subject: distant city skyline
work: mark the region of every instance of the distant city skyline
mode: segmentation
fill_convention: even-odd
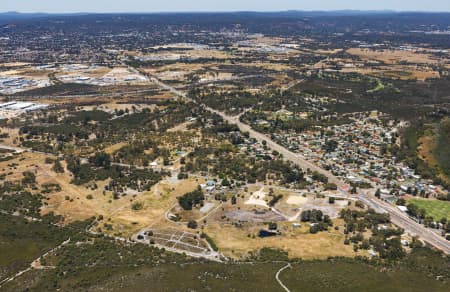
[[[14,11],[21,12],[73,13],[78,12],[99,12],[103,13],[114,12],[180,12],[233,11],[255,11],[318,10],[322,11],[343,10],[382,10],[450,12],[450,0],[434,0],[430,1],[416,0],[379,0],[375,1],[363,0],[316,0],[312,1],[296,0],[229,0],[225,1],[205,0],[167,0],[163,1],[133,0],[94,0],[90,1],[86,0],[73,1],[51,0],[0,0],[0,12]]]

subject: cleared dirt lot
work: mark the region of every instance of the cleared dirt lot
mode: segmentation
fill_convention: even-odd
[[[187,192],[193,191],[198,186],[198,182],[193,178],[174,182],[169,179],[161,181],[146,192],[123,196],[115,200],[112,193],[103,191],[104,187],[108,181],[96,181],[98,189],[92,189],[85,186],[78,186],[70,183],[72,178],[70,173],[67,169],[64,173],[56,173],[52,170],[53,164],[47,164],[43,162],[48,155],[36,153],[25,152],[8,161],[0,162],[0,171],[6,174],[6,179],[12,181],[20,181],[23,177],[23,172],[30,171],[36,175],[36,181],[39,186],[50,183],[57,184],[61,187],[61,191],[44,194],[44,206],[41,211],[43,215],[51,212],[64,216],[66,223],[78,220],[82,220],[101,215],[105,218],[99,226],[103,231],[113,234],[120,234],[128,236],[145,227],[163,220],[166,211],[176,203],[177,197]],[[139,202],[143,207],[139,210],[133,210],[132,205]],[[105,221],[113,228],[106,231],[103,225]],[[33,192],[40,192],[39,189]]]
[[[429,135],[424,135],[419,139],[418,156],[422,159],[429,165],[435,168],[438,164],[435,157],[433,153],[433,150],[436,146],[436,138],[435,134],[431,133],[427,134]]]
[[[0,72],[0,76],[5,77],[10,77],[14,76],[19,77],[23,77],[27,79],[47,80],[48,78],[48,74],[52,72],[51,71],[45,70],[38,70],[32,67],[28,67],[30,68],[19,68],[17,69]]]
[[[433,70],[425,67],[421,68],[414,66],[407,66],[393,65],[388,67],[386,66],[381,66],[376,68],[345,68],[341,69],[341,72],[350,73],[352,72],[361,74],[366,75],[383,78],[391,78],[405,80],[409,80],[413,79],[422,80],[440,78],[439,72]]]
[[[436,145],[438,137],[437,138],[436,130],[428,129],[424,135],[419,138],[418,157],[425,161],[428,165],[435,168],[439,168],[439,163],[435,155],[434,150],[436,149]],[[439,176],[440,178],[450,184],[450,177],[444,174],[445,173],[440,173]]]
[[[441,61],[430,55],[424,53],[416,52],[401,50],[378,50],[355,48],[347,49],[347,53],[357,56],[364,60],[375,60],[380,61],[387,64],[397,64],[403,62],[415,63],[420,64],[437,64]]]
[[[198,183],[193,179],[188,179],[177,183],[173,183],[167,180],[162,181],[154,186],[149,192],[139,194],[132,198],[128,196],[120,199],[105,217],[109,224],[113,226],[112,230],[107,233],[118,234],[128,237],[145,227],[152,225],[159,224],[158,222],[165,221],[165,212],[176,203],[177,197],[187,192],[193,191],[197,187]],[[131,206],[135,203],[142,203],[142,210],[133,210]]]
[[[321,232],[317,234],[309,234],[309,224],[304,224],[299,228],[294,228],[290,223],[278,224],[283,235],[263,238],[257,236],[253,237],[258,231],[266,225],[238,228],[231,225],[224,225],[217,223],[207,224],[204,230],[208,235],[214,239],[221,252],[228,256],[235,258],[248,255],[249,252],[258,250],[264,247],[280,248],[288,251],[290,257],[299,257],[305,259],[310,259],[325,258],[329,256],[354,256],[355,254],[352,247],[343,244],[344,236],[342,232],[343,228],[342,226],[339,232],[331,228],[329,232]],[[339,224],[343,224],[339,220],[335,220]]]
[[[285,218],[277,214],[272,211],[266,211],[246,210],[231,210],[224,213],[225,216],[230,219],[235,221],[248,222],[260,223],[269,222],[273,222],[284,221]]]

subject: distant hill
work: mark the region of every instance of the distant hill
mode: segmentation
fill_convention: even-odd
[[[17,21],[19,21],[31,19],[48,17],[59,16],[74,16],[87,14],[85,13],[61,14],[38,13],[29,13],[9,12],[5,12],[1,13],[0,11],[0,25],[2,24],[6,24],[11,23]]]
[[[447,29],[450,18],[450,13],[446,12],[439,13],[429,12],[403,12],[387,10],[372,10],[368,11],[352,10],[322,11],[311,11],[289,10],[291,11],[267,12],[244,11],[228,12],[171,12],[149,13],[144,12],[140,13],[62,13],[58,14],[46,13],[30,13],[8,12],[0,13],[0,25],[17,22],[32,21],[36,19],[71,17],[85,22],[90,20],[94,22],[100,18],[104,21],[114,19],[118,16],[125,17],[128,22],[144,22],[145,19],[160,23],[166,23],[175,24],[183,22],[190,23],[210,23],[224,25],[222,24],[243,23],[248,22],[261,23],[266,20],[277,20],[286,19],[290,21],[295,21],[306,18],[311,19],[327,19],[334,20],[333,25],[346,24],[350,18],[357,22],[358,26],[363,26],[367,17],[370,17],[374,21],[378,21],[381,26],[386,25],[386,19],[396,22],[405,22],[414,23],[419,25],[428,24],[437,24],[440,29]]]
[[[42,13],[26,13],[10,12],[6,12],[4,13],[0,13],[0,24],[4,24],[15,21],[20,20],[35,18],[48,16],[48,14]]]

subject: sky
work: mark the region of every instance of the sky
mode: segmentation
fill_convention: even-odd
[[[410,11],[443,11],[450,12],[450,0],[74,0],[0,0],[0,12],[14,11],[23,12],[39,12],[60,13],[83,12],[99,12],[103,13],[114,12],[166,12],[219,11],[273,11],[296,10],[343,10],[347,9],[358,10],[387,10]]]

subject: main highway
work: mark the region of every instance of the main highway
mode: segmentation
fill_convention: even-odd
[[[256,131],[246,124],[240,121],[239,116],[230,116],[224,113],[211,108],[203,104],[199,104],[207,110],[220,116],[230,123],[236,124],[242,132],[248,132],[249,136],[260,142],[265,141],[267,147],[280,153],[286,161],[290,161],[304,169],[308,169],[312,171],[316,171],[327,176],[330,182],[335,183],[341,192],[350,198],[357,198],[370,207],[379,212],[389,213],[391,221],[396,225],[405,230],[405,232],[413,236],[419,236],[421,240],[447,254],[450,254],[450,242],[435,232],[418,223],[396,207],[388,203],[378,199],[371,194],[362,193],[358,195],[353,195],[348,193],[348,185],[341,179],[337,177],[330,172],[318,166],[307,160],[300,154],[292,152],[274,141],[268,136]],[[187,94],[167,84],[152,76],[149,76],[149,79],[160,87],[171,92],[177,96],[191,101],[198,104],[195,100],[190,99]]]

